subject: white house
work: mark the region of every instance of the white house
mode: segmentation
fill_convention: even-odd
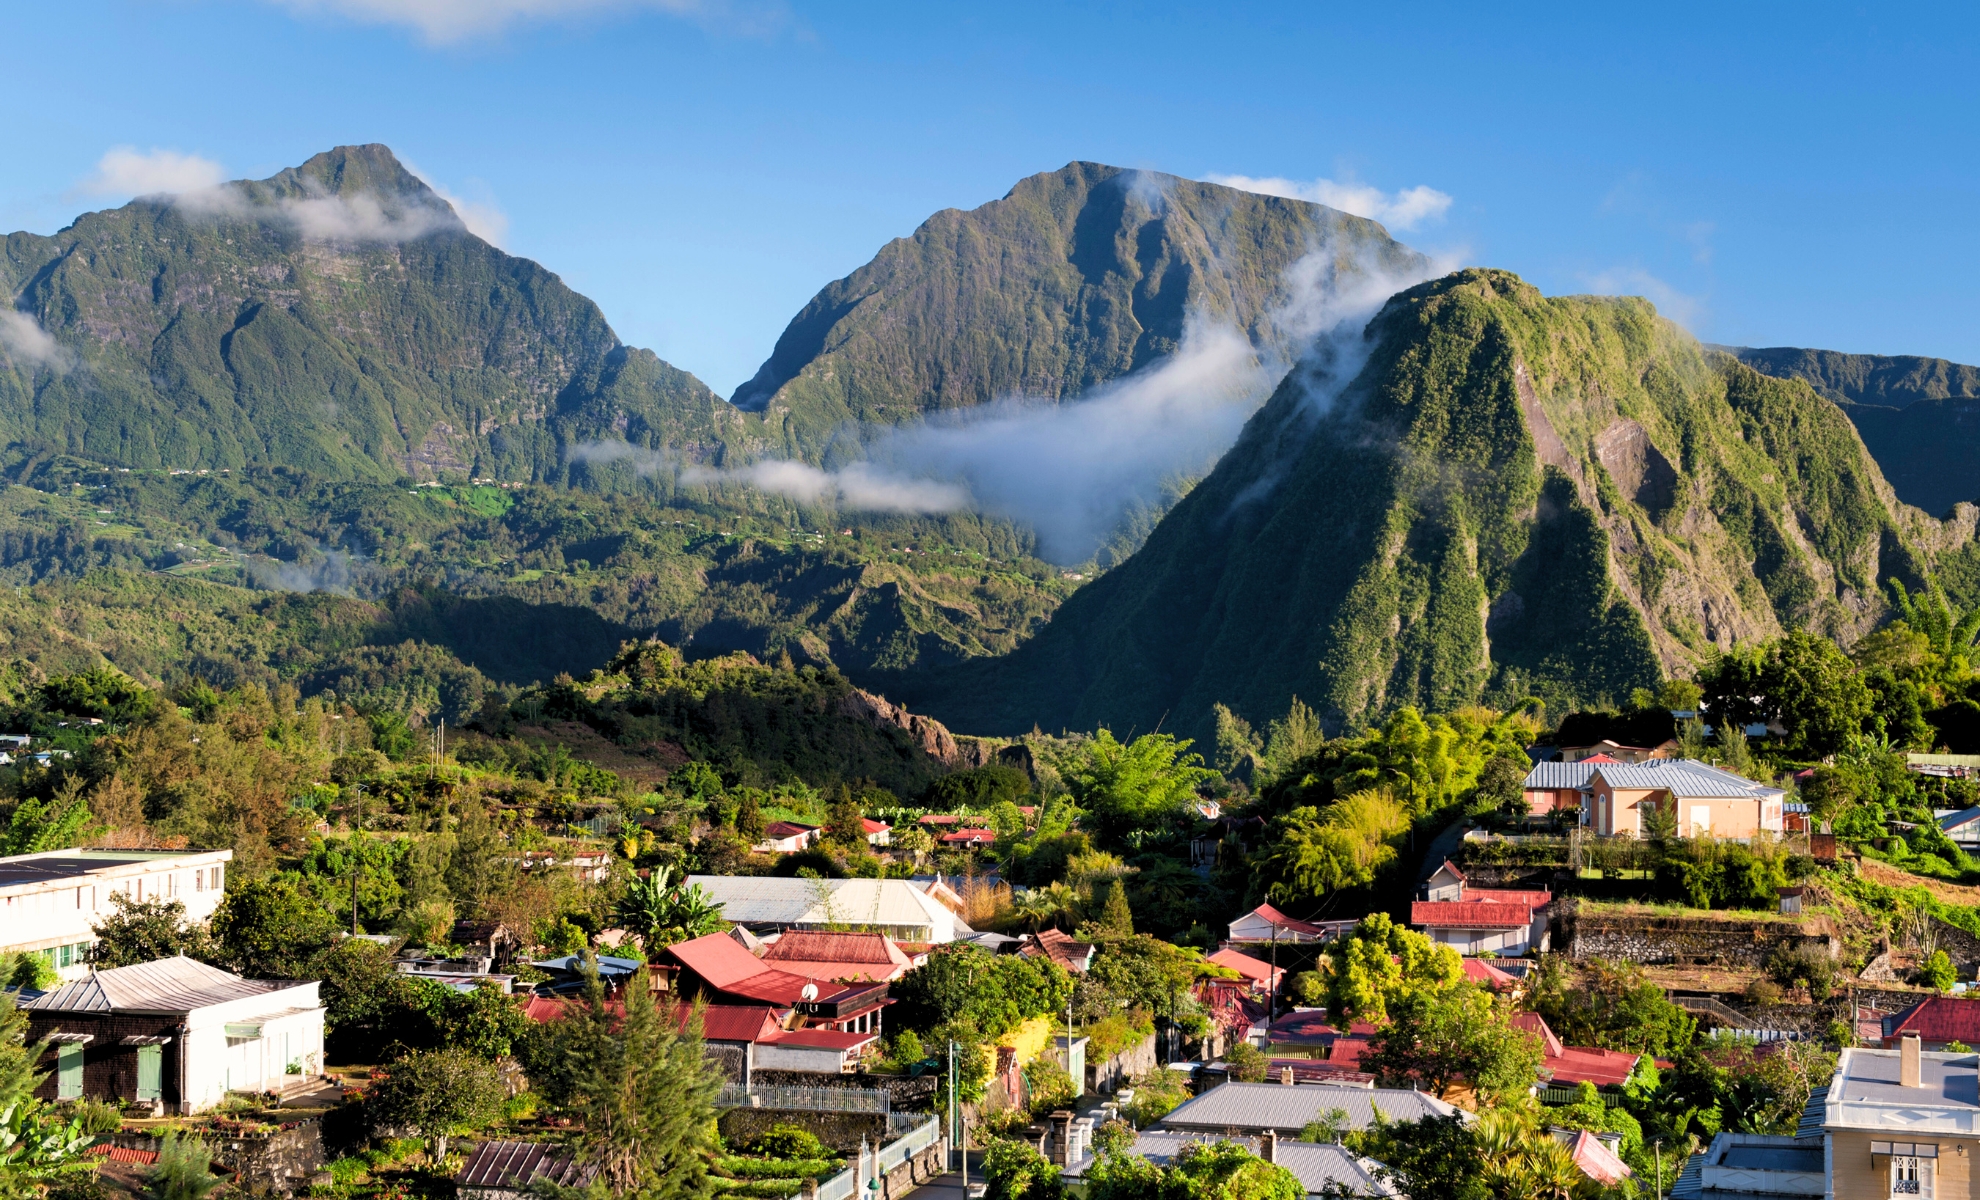
[[[1513,956],[1550,949],[1550,891],[1543,889],[1474,889],[1455,865],[1446,860],[1422,887],[1420,898],[1412,903],[1411,923],[1439,944],[1451,946],[1467,957],[1489,952]]]
[[[115,911],[110,896],[120,893],[136,900],[176,899],[184,904],[188,919],[201,923],[210,918],[222,899],[231,850],[165,851],[67,849],[0,858],[0,952],[40,952],[66,981],[86,974],[85,959],[97,939],[93,926]]]
[[[188,1113],[215,1107],[231,1092],[280,1091],[321,1071],[325,1018],[315,981],[248,980],[182,956],[98,972],[46,993],[32,994],[19,1005],[29,1015],[28,1042],[49,1039],[48,1077],[35,1094],[46,1099],[122,1099],[159,1105],[165,1111]]]
[[[763,838],[751,848],[756,852],[784,854],[797,853],[819,842],[823,831],[822,827],[781,820],[767,824]]]
[[[840,929],[883,933],[899,942],[923,944],[949,942],[974,932],[957,914],[906,879],[821,879],[692,875],[687,882],[701,887],[722,909],[723,919],[761,933],[793,929]]]

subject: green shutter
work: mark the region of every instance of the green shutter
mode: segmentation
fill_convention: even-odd
[[[140,1102],[162,1099],[162,1047],[158,1045],[139,1046],[137,1055],[138,1065],[137,1098]]]
[[[58,1048],[58,1099],[79,1099],[83,1094],[83,1078],[84,1046],[76,1043],[61,1043]]]

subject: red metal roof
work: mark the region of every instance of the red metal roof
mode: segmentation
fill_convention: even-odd
[[[702,980],[707,986],[729,995],[785,1007],[801,1002],[803,989],[809,983],[817,983],[821,999],[845,989],[829,981],[816,981],[766,965],[726,934],[711,934],[667,947],[665,953]]]
[[[1481,959],[1466,957],[1461,960],[1467,980],[1494,990],[1517,987],[1519,982],[1517,978]]]
[[[1564,1046],[1538,1012],[1521,1011],[1513,1014],[1509,1022],[1513,1027],[1536,1034],[1542,1042],[1543,1056],[1554,1057],[1562,1053]]]
[[[90,1147],[84,1152],[92,1156],[104,1157],[110,1161],[140,1165],[155,1165],[159,1156],[157,1151],[128,1147],[99,1144]]]
[[[1020,954],[1035,957],[1042,955],[1073,973],[1084,973],[1091,962],[1095,947],[1091,944],[1079,941],[1060,930],[1048,928],[1035,935],[1032,940],[1020,947]]]
[[[766,824],[764,832],[767,840],[782,840],[818,831],[819,827],[780,820]]]
[[[766,1006],[708,1005],[703,1010],[703,1038],[716,1041],[749,1042],[760,1041],[782,1032],[777,1009]],[[692,1015],[692,1007],[682,1006],[675,1011],[678,1026],[685,1028]]]
[[[885,822],[869,818],[862,818],[863,829],[868,835],[889,830],[890,826]]]
[[[791,930],[766,947],[762,960],[788,972],[810,978],[883,982],[897,978],[912,967],[912,959],[884,935],[878,933],[809,931]]]
[[[1887,1044],[1894,1047],[1903,1033],[1917,1033],[1923,1041],[1940,1042],[1960,1041],[1970,1045],[1980,1044],[1980,1002],[1954,997],[1930,997],[1914,1006],[1892,1022]]]
[[[1523,905],[1532,908],[1543,907],[1551,902],[1552,896],[1550,891],[1543,889],[1524,890],[1516,889],[1487,889],[1466,887],[1461,894],[1461,902],[1491,902]]]
[[[1447,928],[1509,928],[1527,926],[1532,922],[1531,910],[1527,905],[1464,901],[1458,902],[1417,901],[1412,903],[1411,924]]]
[[[1543,1059],[1543,1069],[1550,1071],[1554,1083],[1561,1084],[1590,1083],[1598,1087],[1616,1087],[1626,1083],[1641,1057],[1634,1052],[1610,1050],[1601,1048],[1568,1046],[1558,1055]]]
[[[771,1044],[845,1051],[856,1049],[877,1040],[878,1034],[870,1032],[861,1033],[840,1031],[821,1028],[808,1028],[799,1030],[781,1032],[761,1040]]]
[[[1248,915],[1254,915],[1282,929],[1324,937],[1327,931],[1314,924],[1290,918],[1269,904],[1261,904]]]
[[[941,840],[945,843],[976,842],[993,842],[997,835],[994,830],[974,827],[955,830],[942,836]]]
[[[1205,957],[1207,962],[1239,972],[1244,978],[1259,983],[1270,984],[1275,975],[1283,975],[1283,969],[1275,969],[1267,962],[1233,949],[1224,949]]]
[[[1570,1149],[1574,1162],[1586,1176],[1605,1187],[1612,1187],[1632,1174],[1632,1170],[1591,1131],[1581,1130],[1573,1140]]]

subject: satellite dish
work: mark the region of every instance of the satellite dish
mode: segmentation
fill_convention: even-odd
[[[806,983],[802,989],[800,995],[802,1000],[806,1002],[815,1001],[819,995],[819,990],[815,983]]]

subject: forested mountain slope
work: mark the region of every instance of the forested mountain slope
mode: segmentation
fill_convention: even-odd
[[[1980,368],[1927,357],[1858,355],[1812,348],[1728,348],[1746,364],[1771,376],[1802,379],[1844,407],[1900,499],[1941,516],[1959,502],[1980,502]]]
[[[1207,730],[1212,704],[1223,701],[1253,721],[1278,715],[1296,694],[1335,722],[1355,722],[1407,703],[1443,711],[1484,697],[1505,704],[1537,692],[1552,706],[1618,697],[1711,651],[1794,626],[1850,640],[1878,619],[1886,575],[1914,583],[1936,561],[1972,579],[1973,520],[1939,523],[1897,502],[1842,412],[1803,383],[1768,378],[1700,345],[1638,298],[1548,297],[1506,272],[1469,269],[1398,294],[1368,326],[1372,354],[1358,378],[1324,411],[1311,401],[1303,372],[1291,374],[1216,468],[1161,524],[1132,560],[1070,597],[1041,635],[1004,658],[896,683],[889,693],[924,705],[951,726],[985,733],[1043,727]]]
[[[572,443],[607,437],[707,454],[741,419],[701,382],[644,351],[622,345],[597,308],[535,262],[510,256],[466,231],[452,210],[381,145],[339,147],[263,181],[229,184],[205,193],[141,198],[114,210],[86,214],[56,235],[11,234],[0,257],[0,294],[39,324],[0,341],[0,441],[48,447],[123,466],[184,468],[282,464],[333,477],[390,479],[451,471],[511,479],[559,478]]]
[[[1003,198],[975,209],[937,212],[909,237],[890,242],[871,262],[823,289],[793,320],[756,376],[733,394],[738,407],[764,413],[769,444],[815,461],[846,422],[896,424],[937,411],[978,405],[1010,394],[1066,400],[1175,351],[1192,311],[1242,328],[1258,345],[1271,347],[1273,308],[1287,300],[1287,268],[1323,247],[1337,260],[1402,271],[1422,261],[1373,222],[1321,206],[1148,172],[1076,162],[1021,181]]]

